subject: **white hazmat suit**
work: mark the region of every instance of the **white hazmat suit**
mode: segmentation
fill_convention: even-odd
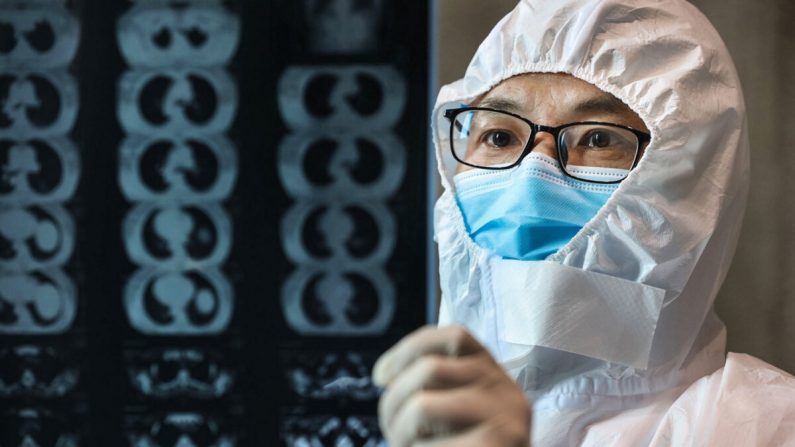
[[[646,446],[674,446],[795,445],[795,378],[750,356],[725,353],[725,327],[713,311],[713,302],[730,265],[739,233],[749,185],[749,151],[742,93],[733,63],[717,32],[695,7],[680,0],[525,0],[499,23],[478,49],[463,79],[442,88],[434,112],[435,117],[451,106],[471,102],[510,76],[534,72],[567,73],[590,83],[622,100],[644,120],[653,138],[638,165],[594,217],[571,241],[544,261],[503,260],[471,241],[455,198],[452,179],[456,163],[451,157],[445,119],[435,119],[434,138],[444,191],[435,208],[435,237],[438,242],[442,296],[439,325],[460,324],[468,328],[521,385],[533,407],[532,445]]]

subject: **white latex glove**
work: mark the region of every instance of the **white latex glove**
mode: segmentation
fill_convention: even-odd
[[[379,423],[390,447],[490,447],[527,447],[529,443],[531,413],[530,406],[520,388],[505,372],[482,345],[464,329],[459,327],[424,327],[406,336],[378,359],[373,370],[374,383],[387,387],[379,402]]]

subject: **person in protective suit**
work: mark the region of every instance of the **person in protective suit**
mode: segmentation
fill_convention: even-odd
[[[649,446],[795,446],[795,378],[753,357],[725,352],[725,327],[713,311],[713,301],[728,270],[739,235],[749,183],[749,149],[742,91],[732,60],[716,31],[696,8],[682,0],[523,0],[499,23],[479,47],[463,79],[441,88],[433,116],[434,139],[444,191],[435,207],[435,238],[438,244],[442,298],[438,328],[423,328],[409,335],[382,356],[373,369],[374,382],[387,387],[379,403],[380,425],[391,446]]]

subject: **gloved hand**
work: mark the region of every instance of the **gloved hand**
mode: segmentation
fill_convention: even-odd
[[[485,348],[461,327],[426,327],[409,334],[379,358],[373,369],[373,379],[376,384],[387,387],[379,402],[379,423],[390,447],[451,447],[528,446],[531,416],[530,406],[522,391],[497,363]]]

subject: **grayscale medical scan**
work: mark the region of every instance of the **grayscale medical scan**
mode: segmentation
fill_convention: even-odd
[[[786,0],[0,0],[0,447],[795,447],[795,124],[795,2]]]

